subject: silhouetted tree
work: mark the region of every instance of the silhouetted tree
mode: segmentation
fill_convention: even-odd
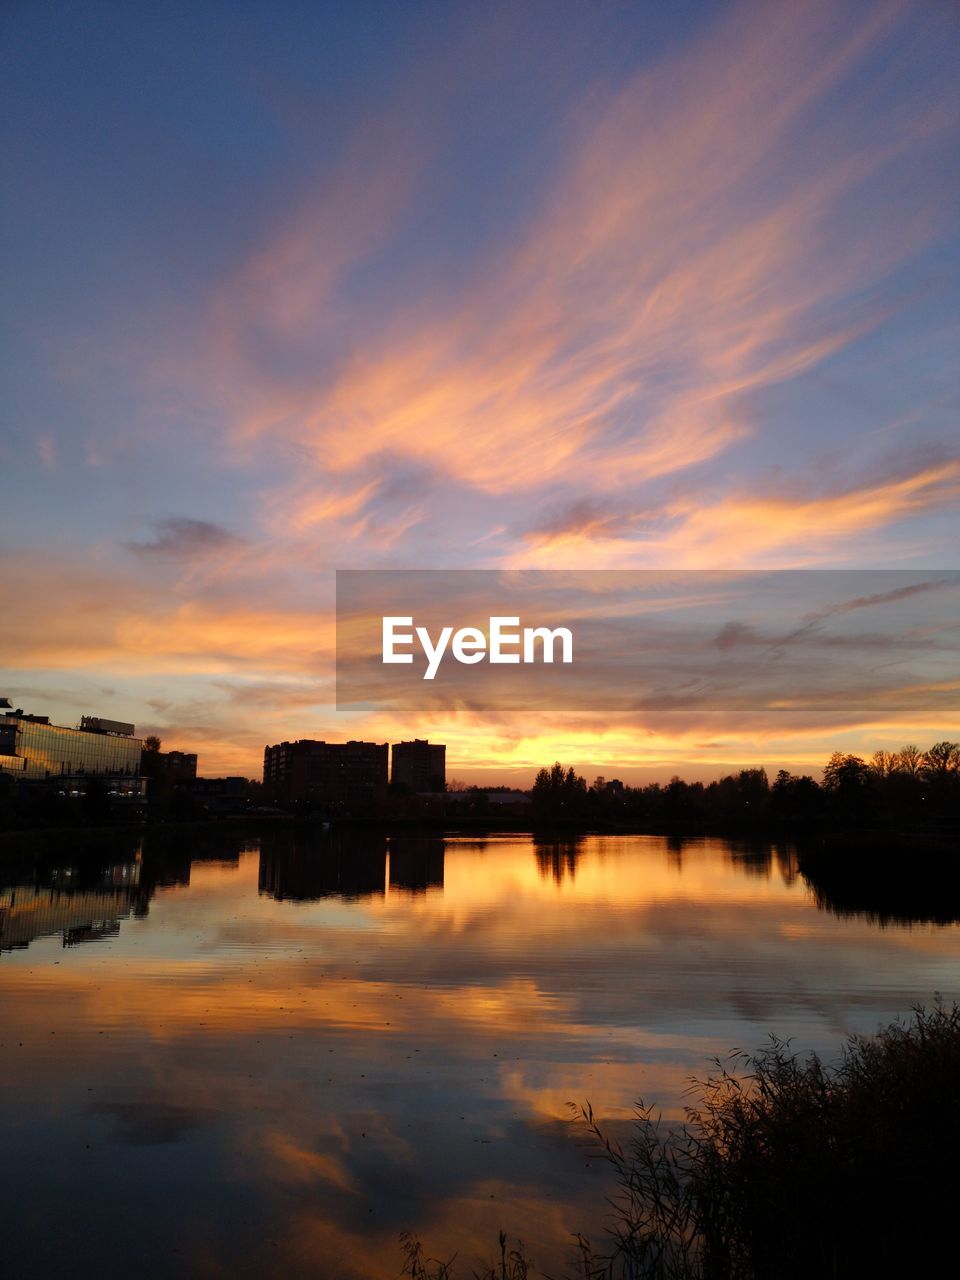
[[[572,766],[566,769],[557,761],[550,770],[542,769],[538,772],[532,791],[532,800],[537,818],[549,821],[567,821],[580,818],[584,814],[587,789],[585,778],[576,774]]]
[[[855,755],[834,752],[824,769],[824,788],[830,793],[851,795],[863,791],[869,776],[869,770],[863,759]]]
[[[896,771],[915,777],[920,775],[923,764],[923,754],[915,744],[907,744],[896,753]]]
[[[923,775],[934,780],[946,778],[951,774],[957,775],[960,770],[960,744],[947,741],[943,741],[935,744],[923,755],[921,767]]]
[[[885,778],[897,770],[897,754],[884,750],[877,750],[871,758],[870,769],[878,778]]]
[[[822,790],[810,775],[795,776],[784,770],[780,770],[771,789],[771,807],[774,818],[779,822],[790,824],[809,824],[818,818],[822,809]]]

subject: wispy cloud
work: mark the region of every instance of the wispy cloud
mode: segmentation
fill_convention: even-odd
[[[294,237],[285,233],[257,254],[217,313],[235,359],[229,367],[256,407],[235,420],[238,433],[290,436],[306,448],[314,474],[298,477],[295,510],[314,523],[337,517],[365,497],[395,459],[406,459],[484,494],[535,496],[551,488],[573,492],[572,509],[580,514],[614,494],[705,465],[749,438],[758,427],[743,410],[744,395],[797,377],[833,357],[888,316],[889,299],[870,299],[868,290],[923,249],[940,228],[936,209],[864,211],[861,193],[876,176],[949,124],[944,102],[900,103],[897,131],[876,130],[868,93],[834,108],[831,96],[896,34],[899,6],[882,4],[857,23],[828,4],[737,9],[692,47],[640,72],[619,92],[594,92],[571,114],[566,163],[542,193],[536,214],[478,264],[464,290],[387,300],[376,318],[342,289],[346,270],[387,232],[386,210],[411,194],[389,142],[365,157],[376,176],[372,195],[344,238],[330,236],[356,198],[357,164],[349,162],[326,200],[306,211]],[[783,546],[786,504],[736,500],[760,547]],[[332,328],[338,357],[311,361],[308,376],[285,376],[289,342],[329,353]],[[849,530],[887,518],[853,499],[834,503],[833,514]],[[707,518],[732,543],[731,511],[721,502]],[[699,520],[674,506],[664,514],[684,519],[692,544],[700,541]],[[911,511],[937,501],[934,484],[917,486]],[[580,539],[607,538],[607,520],[581,524]],[[903,513],[894,487],[890,519]],[[302,496],[313,483],[317,500]]]
[[[239,537],[225,528],[209,521],[184,517],[170,517],[154,522],[154,535],[150,539],[129,541],[124,545],[136,554],[149,557],[171,557],[177,559],[190,559],[218,552],[239,542]]]
[[[924,511],[950,510],[960,497],[960,459],[951,459],[904,474],[893,474],[881,480],[817,494],[812,476],[803,495],[795,485],[790,492],[734,492],[715,497],[707,490],[668,502],[660,511],[639,513],[609,507],[605,513],[597,507],[579,504],[525,533],[527,547],[512,554],[511,567],[548,567],[579,563],[593,568],[647,565],[692,568],[720,568],[774,565],[785,567],[845,562],[855,537],[883,529]]]

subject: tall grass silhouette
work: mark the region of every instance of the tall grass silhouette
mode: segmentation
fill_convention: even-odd
[[[694,1086],[695,1099],[682,1124],[668,1124],[650,1107],[639,1104],[629,1141],[623,1147],[608,1137],[588,1104],[574,1110],[616,1173],[608,1238],[598,1250],[578,1234],[573,1271],[585,1280],[790,1280],[815,1277],[940,1275],[944,1250],[951,1251],[960,1196],[960,1006],[916,1007],[909,1021],[897,1021],[873,1036],[850,1036],[836,1063],[827,1066],[816,1054],[802,1059],[777,1038],[753,1055],[736,1051]],[[471,1273],[480,1280],[522,1280],[539,1274],[520,1246],[512,1249],[501,1232],[499,1260]],[[455,1260],[424,1259],[420,1243],[407,1235],[404,1273],[416,1280],[453,1280]]]

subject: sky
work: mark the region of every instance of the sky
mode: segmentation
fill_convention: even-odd
[[[0,694],[65,724],[91,713],[122,719],[200,757],[200,773],[258,776],[264,743],[294,737],[411,736],[423,726],[338,714],[334,698],[334,570],[348,568],[672,570],[813,568],[942,570],[957,567],[960,97],[954,69],[960,17],[953,3],[752,3],[284,4],[23,3],[0,17],[3,175],[0,502]],[[484,707],[428,728],[448,745],[448,774],[522,781],[552,757],[626,777],[827,758],[835,721],[806,725],[803,742],[777,739],[745,709],[719,752],[638,716],[614,743],[593,726],[551,736],[491,722]],[[854,713],[845,740],[863,751],[898,745],[930,723]],[[654,732],[660,754],[630,753],[630,743]]]

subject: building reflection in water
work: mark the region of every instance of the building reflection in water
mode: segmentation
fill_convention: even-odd
[[[64,947],[118,935],[121,920],[133,914],[145,914],[149,893],[141,884],[143,862],[142,847],[138,840],[124,849],[113,842],[100,851],[77,847],[70,862],[15,864],[6,868],[0,882],[0,951],[25,948],[36,938],[61,934]]]
[[[279,900],[306,901],[335,897],[351,901],[385,895],[387,839],[384,833],[373,833],[365,829],[340,829],[322,832],[284,827],[265,831],[260,845],[259,892]]]
[[[159,888],[189,885],[191,865],[202,862],[220,862],[236,866],[242,853],[256,848],[258,843],[231,830],[191,831],[188,854],[184,849],[182,833],[160,830],[142,835],[119,831],[99,839],[87,837],[69,843],[69,847],[8,859],[0,870],[0,952],[25,948],[36,939],[60,934],[65,947],[117,937],[124,919],[147,917],[151,900]]]
[[[446,842],[442,837],[396,836],[389,840],[389,884],[391,889],[397,889],[412,893],[425,893],[429,890],[442,889],[444,885],[444,869]]]
[[[38,886],[11,886],[0,890],[0,952],[25,947],[37,938],[61,933],[64,947],[114,936],[119,933],[121,919],[130,916],[140,892],[135,888],[66,889]]]
[[[90,838],[50,854],[8,859],[0,870],[0,952],[27,947],[35,939],[59,934],[65,947],[117,937],[124,919],[146,917],[157,889],[189,886],[193,864],[214,863],[237,866],[242,853],[259,852],[258,893],[283,901],[383,899],[388,891],[413,895],[444,892],[447,838],[409,834],[392,835],[364,828],[325,830],[273,825],[254,837],[229,827],[192,830],[188,844],[179,832],[160,829],[136,835],[116,833],[98,843]],[[809,850],[799,855],[793,845],[755,840],[722,841],[727,863],[749,879],[770,879],[774,871],[788,889],[800,878],[819,908],[843,916],[862,916],[874,923],[950,923],[960,920],[960,873],[950,860],[927,865],[919,879],[909,858],[870,857],[867,863],[828,858]],[[590,840],[576,839],[533,839],[532,848],[540,879],[572,887]],[[657,840],[662,856],[681,870],[686,853],[703,845],[700,838],[673,836],[639,838]]]
[[[384,832],[347,828],[320,832],[278,827],[264,834],[260,847],[259,892],[279,900],[306,901],[334,897],[349,901],[384,896],[387,889],[418,893],[443,887],[446,840],[436,837],[399,835],[388,837]]]

